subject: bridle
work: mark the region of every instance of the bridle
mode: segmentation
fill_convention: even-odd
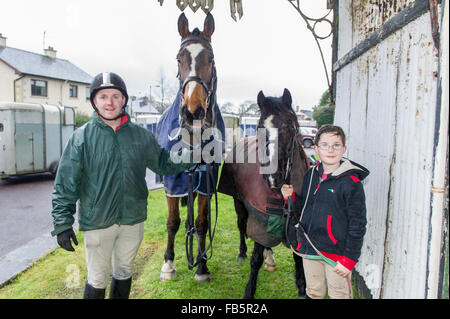
[[[181,79],[180,66],[178,63],[178,72],[177,77],[179,80],[179,93],[182,99],[184,95],[186,87],[188,83],[193,81],[199,83],[204,89],[207,94],[206,102],[207,110],[205,117],[205,121],[202,127],[202,131],[203,130],[209,127],[215,127],[214,105],[215,107],[215,95],[217,87],[217,78],[215,64],[214,59],[212,62],[212,67],[211,84],[209,87],[203,79],[197,76],[188,76],[182,83]],[[187,42],[200,42],[206,44],[212,52],[212,47],[210,41],[202,37],[198,36],[189,36],[181,42],[180,51]],[[210,121],[208,121],[208,112],[210,112]]]
[[[288,151],[289,155],[286,163],[285,170],[284,179],[284,183],[282,184],[290,184],[290,175],[292,168],[292,164],[293,162],[295,149],[300,147],[297,137],[300,135],[299,129],[291,126],[287,129],[292,132],[292,137],[288,146]],[[268,146],[271,143],[275,142],[274,140],[268,139],[266,143],[266,150]],[[264,166],[269,164],[271,163],[267,163],[262,166]]]
[[[291,173],[294,154],[295,149],[298,148],[299,150],[299,143],[297,138],[300,134],[299,129],[293,128],[289,129],[293,131],[293,136],[290,143],[289,154],[289,156],[286,165],[285,178],[284,176],[285,182],[286,183],[290,182],[290,173]]]

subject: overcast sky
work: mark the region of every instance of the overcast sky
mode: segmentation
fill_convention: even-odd
[[[45,47],[52,46],[57,50],[57,57],[67,59],[93,76],[104,71],[114,71],[124,78],[130,95],[148,94],[152,84],[152,94],[157,98],[159,89],[155,87],[162,71],[172,86],[179,87],[176,80],[177,66],[175,57],[181,40],[177,29],[177,21],[181,12],[173,0],[165,0],[162,7],[157,0],[42,0],[38,1],[22,0],[2,0],[1,8],[0,31],[7,39],[7,46],[39,53],[43,52],[45,30]],[[219,103],[231,102],[238,105],[245,100],[255,100],[260,89],[267,95],[281,96],[284,88],[291,90],[294,105],[310,108],[317,104],[321,95],[327,88],[326,79],[319,52],[312,35],[301,17],[287,0],[243,0],[244,17],[236,22],[230,18],[229,0],[215,0],[213,14],[215,21],[215,32],[212,39],[218,78],[217,98]],[[301,0],[303,11],[312,17],[316,18],[326,13],[326,0]],[[200,9],[195,13],[188,7],[184,11],[189,21],[190,30],[197,26],[202,31],[205,14]],[[322,42],[329,71],[331,63],[331,38]]]

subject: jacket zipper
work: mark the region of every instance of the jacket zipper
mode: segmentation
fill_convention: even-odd
[[[117,133],[118,131],[113,130],[114,138],[115,143],[117,148],[119,159],[121,174],[121,191],[120,198],[121,196],[120,205],[118,220],[118,226],[120,227],[123,216],[124,196],[124,173],[122,157],[120,147],[118,140]]]

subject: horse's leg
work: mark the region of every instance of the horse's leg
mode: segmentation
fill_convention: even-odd
[[[240,245],[239,254],[237,260],[240,261],[246,259],[247,255],[246,234],[247,223],[248,217],[248,213],[244,205],[241,201],[234,197],[234,204],[235,210],[237,214],[237,223],[240,234]]]
[[[246,286],[244,299],[253,299],[256,291],[258,273],[260,268],[262,265],[264,260],[263,255],[264,246],[263,246],[256,242],[254,242],[254,247],[250,263],[251,269],[249,280]]]
[[[167,200],[168,208],[168,212],[169,212],[167,221],[166,226],[168,234],[168,238],[167,247],[164,256],[164,264],[162,267],[160,274],[160,280],[162,281],[174,278],[176,275],[176,270],[173,263],[175,255],[174,249],[174,245],[175,237],[180,225],[181,219],[180,221],[179,201],[179,197],[170,197],[166,196]]]
[[[198,197],[198,212],[197,217],[195,223],[197,233],[199,238],[199,242],[197,260],[198,265],[197,270],[195,274],[195,281],[201,282],[210,281],[211,277],[208,269],[206,263],[207,263],[206,256],[202,256],[202,252],[206,251],[205,250],[206,244],[206,237],[208,229],[208,196],[200,195]]]
[[[303,262],[302,257],[298,256],[297,254],[293,253],[293,257],[295,262],[295,279],[298,290],[298,296],[303,299],[306,295],[306,284],[303,266]]]

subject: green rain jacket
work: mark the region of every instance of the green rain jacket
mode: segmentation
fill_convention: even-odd
[[[72,227],[76,208],[76,203],[79,199],[78,217],[79,229],[83,231],[105,228],[115,224],[132,225],[142,222],[147,219],[147,203],[148,191],[145,179],[147,167],[156,173],[162,175],[175,174],[193,166],[193,162],[189,162],[191,155],[188,151],[182,154],[177,154],[179,160],[181,155],[183,159],[180,164],[176,164],[171,158],[171,153],[161,148],[153,135],[145,129],[131,122],[128,115],[122,118],[123,123],[115,131],[105,123],[95,114],[94,119],[75,131],[69,140],[61,157],[52,195],[54,230],[50,233],[54,236]]]

